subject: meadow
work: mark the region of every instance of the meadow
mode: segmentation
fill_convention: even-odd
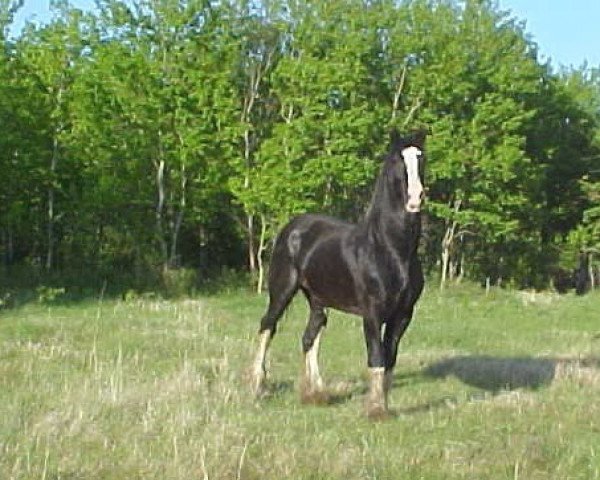
[[[176,300],[130,295],[125,299],[96,299],[76,302],[36,301],[0,312],[0,479],[437,479],[600,479],[600,292],[581,296],[495,290],[487,292],[471,284],[440,291],[432,286],[427,287],[412,324],[402,342],[390,403],[396,415],[385,422],[370,422],[363,413],[366,372],[361,320],[332,311],[322,344],[322,373],[336,394],[328,406],[301,405],[297,392],[301,364],[300,339],[308,313],[303,298],[296,299],[283,319],[270,353],[269,396],[258,401],[250,396],[243,374],[253,355],[258,323],[267,299],[239,290]]]

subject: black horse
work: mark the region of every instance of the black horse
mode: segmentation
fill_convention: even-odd
[[[257,395],[262,391],[266,374],[265,359],[270,342],[276,331],[278,321],[296,292],[300,289],[307,298],[310,308],[310,317],[302,339],[305,360],[302,396],[306,402],[324,395],[324,386],[317,363],[320,335],[327,322],[325,308],[329,307],[362,316],[368,357],[370,384],[366,405],[367,416],[387,415],[387,395],[391,385],[399,341],[411,321],[414,306],[422,291],[424,283],[421,265],[417,255],[417,249],[421,232],[420,208],[423,196],[424,152],[425,132],[416,132],[405,138],[392,131],[389,153],[385,156],[368,211],[356,225],[326,216],[309,214],[298,216],[285,226],[277,238],[272,255],[268,282],[270,299],[267,312],[261,320],[259,349],[251,371],[253,388]]]

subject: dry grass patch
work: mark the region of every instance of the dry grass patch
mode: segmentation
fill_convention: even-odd
[[[265,300],[246,294],[230,294],[202,300],[164,301],[156,298],[73,305],[55,309],[33,306],[4,313],[0,326],[0,479],[217,479],[272,480],[284,478],[328,479],[417,478],[448,480],[475,478],[599,479],[600,454],[591,448],[600,440],[599,410],[590,400],[598,395],[600,367],[596,324],[588,319],[594,299],[566,298],[552,304],[551,316],[546,305],[525,305],[512,294],[473,297],[473,292],[448,292],[425,295],[422,307],[402,344],[390,402],[399,415],[387,422],[373,424],[363,417],[362,401],[365,389],[364,347],[360,322],[350,316],[332,315],[322,350],[324,380],[337,401],[325,407],[301,406],[298,390],[299,341],[308,314],[301,303],[294,306],[283,321],[272,350],[270,396],[256,402],[240,378],[253,354],[253,341]],[[564,322],[562,308],[568,308],[571,320]]]
[[[600,388],[600,358],[583,358],[574,360],[566,358],[556,360],[555,369],[555,381],[563,381],[574,382],[580,386],[585,387]]]

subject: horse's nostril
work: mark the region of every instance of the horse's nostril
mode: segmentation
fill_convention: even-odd
[[[408,212],[415,213],[420,211],[420,201],[409,201],[406,205],[406,209]]]

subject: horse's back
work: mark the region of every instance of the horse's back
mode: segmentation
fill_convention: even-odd
[[[338,237],[346,235],[352,231],[354,225],[348,222],[324,215],[312,214],[304,214],[293,218],[281,231],[276,242],[274,255],[279,250],[285,250],[291,258],[297,261],[302,254],[306,254],[310,250],[314,248],[316,244],[322,242],[326,239],[333,237]]]
[[[312,231],[317,234],[321,234],[339,231],[344,231],[352,229],[355,225],[347,221],[326,215],[316,214],[303,214],[295,217],[286,225],[282,231],[297,230],[304,233]]]

